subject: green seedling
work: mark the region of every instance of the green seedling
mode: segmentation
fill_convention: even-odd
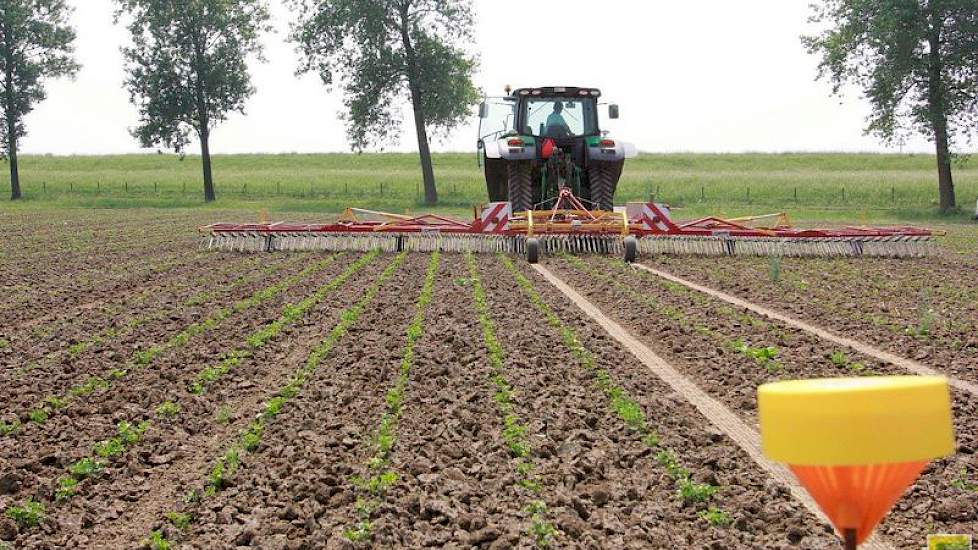
[[[970,481],[967,469],[962,469],[957,477],[951,482],[951,486],[961,490],[974,492],[978,492],[978,484]]]
[[[10,421],[4,421],[0,420],[0,435],[8,435],[15,432],[19,430],[21,426],[21,422],[17,419]]]
[[[698,514],[699,517],[706,520],[711,525],[717,527],[726,527],[732,522],[732,518],[727,513],[716,507],[710,506],[708,510],[702,511]]]
[[[847,355],[841,351],[835,351],[831,353],[830,358],[831,362],[836,366],[842,368],[846,367],[849,363]]]
[[[707,500],[715,494],[718,489],[717,487],[707,484],[696,483],[687,477],[678,480],[678,492],[683,501],[688,503],[703,502]]]
[[[38,424],[42,424],[46,422],[49,418],[49,414],[47,410],[42,408],[32,409],[28,414],[28,417],[31,422]]]
[[[530,535],[538,548],[548,548],[557,534],[556,528],[546,519],[547,507],[543,501],[536,500],[527,505],[526,511],[531,515],[531,523],[528,529]]]
[[[218,409],[215,415],[215,421],[219,424],[225,425],[229,423],[231,419],[233,412],[230,406],[224,405]]]
[[[66,476],[58,479],[57,482],[58,485],[55,491],[55,497],[57,501],[64,501],[69,499],[75,495],[79,481],[73,477]]]
[[[69,472],[75,479],[80,480],[96,475],[103,469],[104,465],[96,460],[87,457],[81,459],[74,463],[69,468]]]
[[[167,401],[156,408],[156,413],[158,417],[164,418],[168,418],[176,416],[180,411],[181,409],[179,405],[171,401]]]
[[[66,407],[69,402],[66,398],[53,395],[49,395],[44,400],[44,404],[53,409],[61,409]]]
[[[147,546],[152,550],[171,550],[171,542],[164,537],[161,531],[155,530],[150,533],[148,538],[144,541],[144,545]]]
[[[186,530],[190,525],[192,521],[192,516],[188,513],[171,512],[165,514],[166,519],[175,527],[180,530]]]
[[[10,346],[10,344],[8,340],[1,338],[0,339],[0,349],[4,349]]]
[[[22,530],[30,529],[38,526],[44,517],[44,507],[42,503],[29,499],[20,506],[11,506],[6,509],[6,515],[17,523]]]

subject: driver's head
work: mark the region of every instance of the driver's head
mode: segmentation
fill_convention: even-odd
[[[561,101],[558,101],[554,103],[554,105],[553,109],[554,113],[560,114],[561,113],[563,109],[563,105]]]

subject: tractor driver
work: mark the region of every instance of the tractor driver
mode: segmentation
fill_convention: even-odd
[[[567,137],[572,134],[571,130],[561,113],[562,113],[564,106],[562,101],[555,101],[553,111],[548,117],[546,121],[546,135],[553,137]]]

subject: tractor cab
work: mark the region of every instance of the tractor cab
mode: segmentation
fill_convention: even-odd
[[[634,156],[634,146],[608,138],[607,133],[601,129],[599,112],[601,92],[597,89],[576,87],[543,87],[508,90],[505,97],[486,98],[480,107],[479,158],[484,167],[490,201],[510,201],[515,212],[550,207],[558,198],[561,188],[567,187],[593,209],[612,211],[614,193],[626,158]],[[618,105],[608,105],[608,118],[618,119]]]

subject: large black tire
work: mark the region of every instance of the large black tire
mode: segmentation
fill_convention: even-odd
[[[529,264],[537,264],[539,260],[540,250],[540,244],[537,238],[529,238],[526,242],[526,252],[527,260]]]
[[[512,212],[521,212],[531,209],[533,205],[533,193],[532,170],[530,162],[526,161],[514,161],[508,163],[508,199],[512,206]]]
[[[588,169],[588,176],[590,191],[590,199],[598,209],[608,211],[613,210],[614,204],[614,196],[623,166],[623,162],[593,162]]]
[[[508,174],[505,160],[484,158],[484,166],[487,188],[487,192],[490,202],[499,202],[507,200],[508,186]]]

